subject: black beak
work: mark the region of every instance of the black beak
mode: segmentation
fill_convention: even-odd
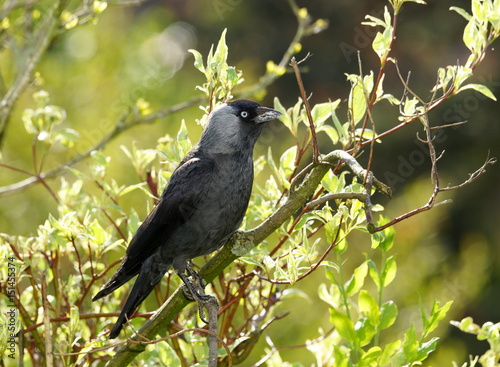
[[[257,115],[254,119],[255,122],[260,124],[269,121],[273,120],[282,115],[279,111],[270,108],[264,107],[259,107],[256,109]]]

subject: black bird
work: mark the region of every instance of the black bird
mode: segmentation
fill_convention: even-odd
[[[190,259],[211,253],[223,246],[240,226],[247,208],[253,184],[253,148],[265,122],[272,120],[280,116],[279,112],[273,109],[262,107],[257,103],[249,100],[236,100],[221,105],[213,110],[208,117],[208,122],[199,141],[185,157],[174,171],[158,203],[139,228],[129,244],[125,255],[116,273],[102,288],[93,299],[93,302],[109,294],[138,274],[138,276],[121,313],[110,334],[110,339],[118,336],[124,324],[172,266],[193,294],[193,288],[184,274],[186,269],[190,270],[188,263]]]

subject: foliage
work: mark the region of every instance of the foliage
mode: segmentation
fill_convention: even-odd
[[[462,331],[469,334],[477,335],[477,339],[481,341],[485,340],[489,343],[490,349],[488,350],[481,356],[470,357],[470,363],[464,363],[461,367],[472,367],[476,366],[478,362],[485,367],[494,367],[498,366],[500,358],[500,323],[493,324],[492,322],[487,322],[480,326],[474,323],[472,318],[468,317],[458,322],[453,320],[451,323]],[[453,366],[458,366],[455,362]]]
[[[395,46],[397,17],[405,1],[390,1],[381,18],[369,15],[365,24],[383,30],[376,33],[372,46],[380,61],[379,72],[364,73],[360,62],[360,73],[347,75],[350,91],[346,99],[347,117],[340,117],[341,99],[315,104],[309,109],[302,99],[288,108],[276,97],[273,106],[282,113],[281,121],[295,142],[276,158],[272,147],[255,161],[256,182],[244,226],[246,230],[261,225],[271,225],[266,219],[290,203],[294,193],[307,186],[314,170],[324,169],[319,182],[310,189],[312,193],[292,203],[301,209],[277,223],[277,230],[262,243],[239,244],[232,265],[216,277],[209,292],[215,294],[223,307],[219,319],[219,336],[232,355],[220,348],[220,365],[231,365],[256,357],[253,350],[261,337],[288,316],[281,306],[318,297],[326,304],[329,317],[317,338],[305,337],[303,347],[312,353],[318,366],[409,366],[421,364],[438,346],[438,337],[430,337],[450,309],[452,302],[434,301],[429,309],[420,301],[420,323],[406,323],[400,316],[400,306],[387,294],[397,279],[397,261],[394,224],[435,206],[438,194],[473,181],[483,173],[488,161],[466,181],[453,187],[440,187],[432,133],[428,112],[464,90],[473,89],[494,100],[494,95],[486,86],[475,83],[465,84],[484,57],[487,49],[500,33],[500,1],[472,0],[472,15],[459,8],[453,8],[468,21],[464,33],[464,41],[471,53],[465,65],[451,65],[438,70],[438,80],[428,101],[413,93],[406,78],[400,77],[404,92],[399,98],[383,89],[387,64],[399,65],[390,53]],[[78,131],[64,127],[67,122],[64,107],[51,105],[49,92],[39,86],[32,96],[34,107],[25,109],[22,118],[26,132],[32,136],[33,173],[3,162],[0,167],[29,175],[34,183],[41,183],[56,203],[57,209],[29,237],[5,233],[0,236],[0,262],[11,264],[15,271],[3,274],[5,295],[0,301],[0,309],[16,308],[14,328],[25,346],[22,357],[26,364],[49,363],[71,366],[109,361],[109,365],[119,365],[106,334],[128,289],[125,285],[104,301],[92,304],[89,299],[112,273],[128,242],[137,229],[141,220],[137,212],[121,205],[127,195],[138,195],[151,209],[174,168],[191,146],[190,133],[184,121],[175,136],[166,135],[158,139],[156,149],[140,149],[136,143],[121,149],[138,176],[132,184],[121,184],[109,172],[113,161],[100,149],[91,149],[76,160],[88,159],[88,168],[74,168],[72,163],[51,171],[54,176],[69,170],[70,177],[60,176],[57,189],[46,181],[45,163],[55,151],[71,151],[81,137]],[[391,220],[382,216],[383,206],[371,202],[375,189],[387,193],[370,172],[374,144],[414,121],[421,121],[430,158],[432,195],[428,204]],[[203,365],[208,357],[206,338],[194,307],[186,307],[152,340],[146,340],[146,354],[137,354],[138,346],[131,342],[121,347],[119,353],[131,355],[137,365]],[[204,63],[201,52],[192,49],[196,68],[204,74],[206,82],[197,88],[204,94],[204,120],[213,107],[237,94],[232,90],[243,81],[241,72],[227,64],[228,52],[224,30],[215,50],[210,50]],[[368,168],[357,171],[346,159],[316,166],[309,162],[308,155],[316,134],[328,139],[329,144],[357,158],[364,147],[370,147]],[[94,1],[92,9],[83,7],[81,11],[54,8],[41,17],[61,33],[93,19],[105,8],[105,2]],[[151,114],[146,100],[136,100],[113,131],[96,146],[101,148],[126,129],[148,119],[163,117],[167,113]],[[490,342],[491,350],[478,361],[485,366],[494,366],[498,360],[498,324],[486,323],[481,329],[466,318],[457,326]],[[169,274],[142,309],[153,310],[174,299],[179,280]],[[372,113],[375,105],[387,102],[398,111],[400,124],[384,132],[378,132]],[[285,366],[281,348],[275,346],[271,337],[265,336],[266,350],[257,365]],[[347,250],[354,242],[351,238],[362,239],[364,258],[349,272]],[[6,356],[10,351],[9,319],[2,319],[0,349]],[[315,24],[306,11],[291,4],[302,30]],[[122,336],[131,337],[151,313],[138,313]],[[313,277],[321,280],[313,291],[302,288],[301,283]],[[390,331],[397,321],[404,322],[404,331],[399,334]],[[275,77],[283,75],[282,65],[267,70]],[[16,279],[13,299],[8,292],[8,279]],[[17,13],[11,13],[3,24],[16,24]],[[299,51],[300,42],[295,39],[289,49]],[[309,115],[314,123],[311,130]],[[326,160],[329,154],[318,157]]]

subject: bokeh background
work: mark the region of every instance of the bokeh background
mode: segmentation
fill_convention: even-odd
[[[81,132],[82,139],[71,153],[53,151],[46,168],[55,167],[96,144],[139,97],[148,100],[152,111],[184,101],[197,94],[195,86],[204,82],[203,75],[193,67],[193,57],[187,50],[193,48],[206,55],[226,27],[230,64],[243,71],[245,81],[239,90],[257,81],[264,72],[268,60],[279,61],[295,33],[296,20],[286,1],[266,1],[216,0],[212,1],[156,0],[132,7],[109,7],[95,24],[79,27],[63,35],[51,45],[39,68],[44,87],[50,94],[52,103],[63,107],[67,113],[67,126]],[[416,318],[419,294],[425,302],[455,300],[448,319],[458,320],[471,315],[477,323],[500,321],[500,220],[500,168],[498,164],[489,167],[487,173],[471,185],[442,196],[454,201],[396,225],[399,276],[387,295],[408,306],[400,317]],[[311,16],[328,20],[329,29],[304,39],[299,58],[309,52],[313,55],[304,66],[303,79],[313,104],[342,98],[339,114],[345,122],[346,102],[350,87],[344,74],[359,73],[357,49],[360,53],[364,74],[378,71],[378,58],[371,48],[374,30],[361,24],[367,13],[381,17],[386,1],[339,0],[327,1],[297,1],[299,6],[307,7]],[[470,11],[470,2],[463,0],[430,0],[426,6],[409,3],[401,11],[393,54],[404,73],[411,72],[410,85],[415,93],[430,99],[438,68],[465,62],[469,53],[461,39],[466,20],[448,8],[455,5]],[[431,123],[437,126],[465,120],[465,125],[441,131],[436,148],[446,153],[438,163],[443,184],[458,184],[484,163],[487,156],[500,157],[500,105],[472,91],[466,91],[446,102],[430,114]],[[387,138],[375,147],[373,171],[381,179],[391,184],[395,194],[392,200],[376,197],[387,209],[386,215],[393,217],[425,204],[430,194],[429,162],[424,153],[425,147],[415,137],[420,127],[415,122]],[[195,106],[179,114],[174,114],[153,124],[137,126],[110,143],[104,152],[112,157],[110,173],[119,183],[132,184],[138,179],[119,145],[131,146],[134,141],[141,148],[154,148],[158,138],[166,134],[175,135],[184,118],[194,142],[202,129],[194,122],[203,112]],[[26,235],[34,233],[56,206],[41,186],[33,186],[23,192],[0,198],[0,232]],[[24,108],[32,107],[31,88],[19,101],[3,142],[2,151],[4,161],[23,169],[31,170],[31,137],[25,132],[20,117]],[[468,354],[481,354],[488,346],[448,325],[437,330],[443,339],[429,364],[442,366],[465,361]],[[299,303],[282,307],[292,310],[291,320],[269,331],[276,343],[291,345],[304,343],[304,335],[313,334],[320,326],[314,316],[316,302]],[[294,75],[288,72],[273,84],[261,98],[263,105],[271,106],[276,95],[287,108],[295,104],[299,95]],[[494,43],[472,80],[486,85],[500,97],[500,59]],[[373,110],[378,132],[398,124],[396,110],[382,106]],[[277,155],[292,143],[284,128],[283,135],[272,131],[266,141]],[[393,66],[389,64],[384,86],[386,91],[400,97],[403,90]],[[23,175],[2,168],[0,175],[0,185],[6,185],[24,179]],[[127,204],[144,216],[146,207],[131,194]],[[293,362],[301,351],[290,351],[284,358]],[[267,146],[261,142],[255,154],[266,154]],[[325,143],[321,148],[325,152],[332,148]],[[10,67],[2,60],[4,71]],[[366,163],[366,153],[360,161]]]

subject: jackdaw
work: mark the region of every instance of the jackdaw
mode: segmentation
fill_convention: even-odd
[[[187,262],[193,258],[211,253],[223,246],[240,226],[247,208],[253,184],[253,147],[262,130],[264,123],[277,118],[281,114],[274,109],[263,107],[255,102],[247,100],[236,100],[219,105],[210,113],[207,124],[199,141],[185,157],[174,171],[158,203],[139,228],[129,244],[124,257],[116,273],[102,288],[93,299],[93,302],[109,294],[138,274],[138,276],[121,313],[110,334],[110,339],[118,336],[124,324],[172,266],[193,294],[194,289],[184,273],[186,269],[192,272]]]

